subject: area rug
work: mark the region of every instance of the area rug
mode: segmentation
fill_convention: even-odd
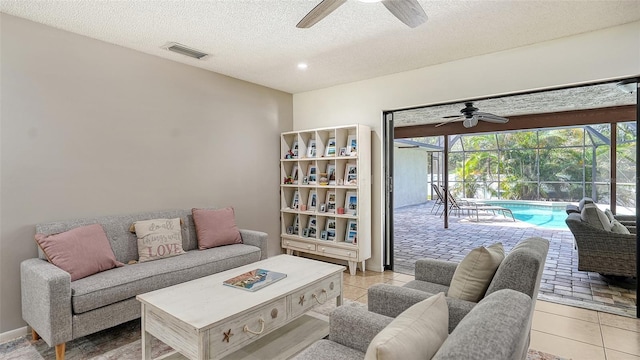
[[[71,341],[66,344],[66,360],[141,360],[141,343],[140,320],[134,320],[106,330]],[[55,360],[55,349],[48,346],[43,340],[33,341],[30,334],[0,345],[0,360]],[[173,349],[155,339],[152,343],[152,354],[154,358],[170,353]],[[530,349],[526,360],[568,360],[552,355]],[[315,309],[316,314],[327,317],[335,307],[335,304],[326,304]],[[345,306],[366,306],[346,299]]]

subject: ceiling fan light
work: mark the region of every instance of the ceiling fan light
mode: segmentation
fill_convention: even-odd
[[[470,128],[475,127],[478,123],[478,118],[475,116],[470,117],[472,118],[465,118],[463,122],[463,126],[466,128]]]

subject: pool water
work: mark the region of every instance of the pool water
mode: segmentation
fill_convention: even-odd
[[[488,204],[504,207],[510,209],[517,220],[523,221],[536,226],[544,228],[561,229],[568,229],[565,220],[567,217],[565,210],[567,203],[541,203],[522,201],[482,201]]]

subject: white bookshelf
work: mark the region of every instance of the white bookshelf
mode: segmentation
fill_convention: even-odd
[[[348,261],[350,273],[354,276],[358,263],[365,272],[365,261],[371,257],[371,130],[367,125],[352,125],[281,133],[281,245],[290,255],[295,251]],[[289,183],[286,179],[291,176],[294,168],[298,169],[297,183]],[[286,158],[297,142],[298,148],[298,157]],[[356,151],[349,153],[350,147],[348,143],[353,140],[357,143]],[[335,151],[328,151],[330,139],[335,139]],[[315,155],[308,147],[315,141]],[[351,205],[354,195],[356,199],[355,210]],[[330,169],[334,169],[334,177],[330,179]],[[339,153],[342,148],[348,149],[346,154]],[[344,214],[339,214],[339,208],[344,208]],[[298,197],[297,205],[293,203],[296,196]],[[315,174],[309,173],[315,167]],[[327,232],[327,236],[323,236],[323,232]],[[306,210],[300,205],[306,205]]]

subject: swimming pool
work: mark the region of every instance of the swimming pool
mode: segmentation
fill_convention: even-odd
[[[561,229],[568,229],[565,222],[567,216],[565,210],[567,203],[555,202],[543,202],[510,200],[488,200],[482,202],[496,206],[501,206],[510,209],[517,220],[523,221],[536,226],[544,228]]]

